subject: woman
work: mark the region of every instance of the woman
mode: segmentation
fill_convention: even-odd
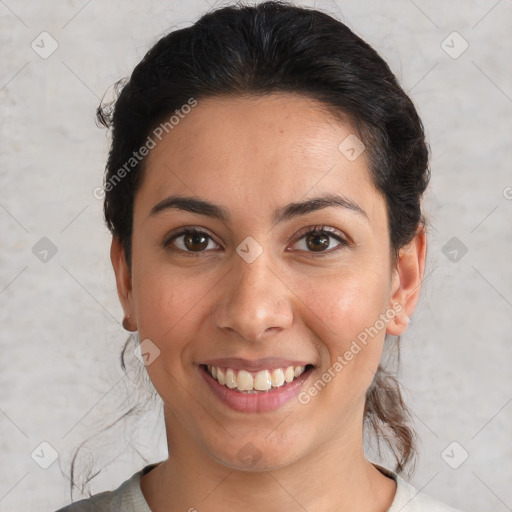
[[[111,257],[127,330],[138,333],[142,361],[163,403],[169,459],[146,466],[118,488],[66,507],[61,511],[206,511],[231,510],[386,511],[445,511],[454,510],[417,491],[399,476],[411,463],[415,452],[413,435],[397,382],[380,364],[385,337],[404,334],[418,299],[425,265],[426,237],[420,202],[429,180],[428,153],[422,124],[413,105],[380,55],[340,22],[321,12],[267,1],[254,7],[229,6],[206,14],[191,27],[167,34],[146,54],[120,92],[113,110],[101,106],[97,115],[113,136],[106,172],[104,212],[112,236]],[[364,452],[364,432],[373,431],[387,440],[396,459],[394,472],[369,461]]]

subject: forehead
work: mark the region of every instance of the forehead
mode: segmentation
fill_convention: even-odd
[[[147,211],[170,194],[180,194],[208,199],[234,209],[254,212],[312,196],[338,192],[372,208],[372,199],[379,195],[371,182],[366,151],[354,160],[346,150],[358,135],[349,123],[338,120],[318,101],[296,94],[274,93],[266,96],[214,97],[202,100],[167,133],[147,157],[144,178],[135,201]]]

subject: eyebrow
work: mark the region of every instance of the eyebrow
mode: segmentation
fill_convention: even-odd
[[[354,212],[364,217],[368,220],[368,216],[364,210],[356,203],[350,199],[337,194],[327,194],[300,202],[294,202],[275,210],[272,216],[272,221],[274,225],[313,212],[330,207],[344,208]],[[231,221],[230,211],[223,207],[199,198],[175,195],[172,195],[161,201],[152,208],[149,215],[153,216],[170,209],[177,209],[211,217],[227,223]]]

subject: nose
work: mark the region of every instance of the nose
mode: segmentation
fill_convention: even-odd
[[[293,319],[293,310],[291,298],[292,293],[276,269],[272,268],[271,263],[264,253],[250,264],[238,256],[230,273],[221,283],[220,298],[217,303],[214,313],[214,319],[216,326],[230,335],[236,334],[245,341],[256,342],[264,341],[271,333],[275,334],[291,326]]]

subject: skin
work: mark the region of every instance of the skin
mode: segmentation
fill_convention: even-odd
[[[114,237],[110,254],[128,330],[138,330],[140,340],[151,339],[161,353],[146,369],[163,402],[170,457],[141,479],[141,489],[152,510],[216,512],[222,510],[281,511],[387,511],[393,500],[397,485],[366,460],[363,450],[362,424],[365,395],[380,360],[385,334],[402,335],[417,303],[426,255],[426,237],[422,228],[395,261],[391,252],[385,200],[371,182],[366,153],[351,162],[337,149],[341,141],[354,132],[350,125],[336,120],[315,101],[295,94],[276,93],[263,97],[211,98],[202,100],[149,154],[144,179],[135,197],[131,274],[119,241]],[[303,389],[317,381],[362,332],[393,306],[402,308],[340,372],[306,405],[294,399],[275,411],[260,413],[237,412],[225,406],[212,393],[199,373],[197,364],[212,357],[242,357],[250,360],[274,356],[304,360],[316,365]],[[273,226],[271,216],[275,208],[335,191],[358,204],[365,216],[347,208],[324,208]],[[203,215],[174,209],[150,216],[151,208],[171,194],[199,197],[225,207],[233,217],[229,223]],[[184,244],[184,236],[173,241],[176,253],[161,245],[168,235],[184,226],[197,226],[210,236],[206,250]],[[320,254],[303,236],[307,229],[322,224],[339,230],[350,244],[344,245],[329,237],[329,246]],[[264,249],[261,255],[249,264],[235,250],[250,235]],[[237,455],[250,440],[261,458],[248,469]]]

